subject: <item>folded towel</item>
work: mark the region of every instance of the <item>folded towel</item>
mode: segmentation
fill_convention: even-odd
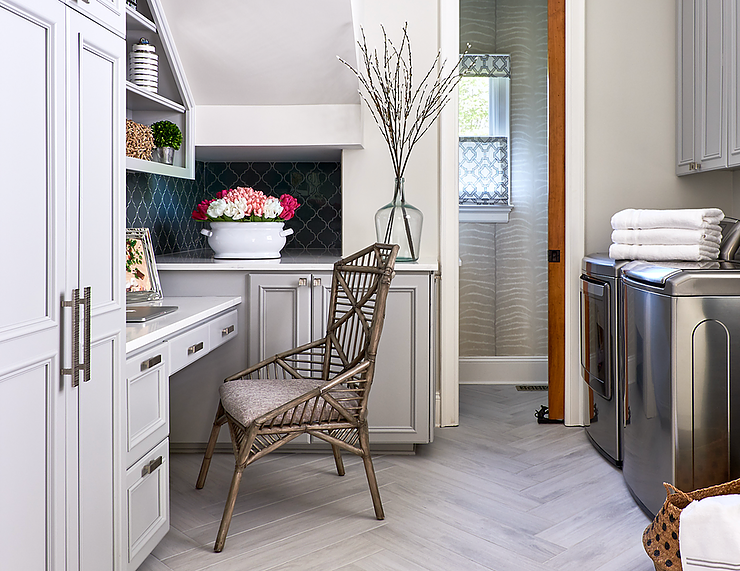
[[[639,260],[650,261],[697,261],[716,260],[719,254],[719,246],[712,247],[697,245],[642,245],[612,244],[609,248],[609,257],[613,259]]]
[[[715,496],[693,501],[681,511],[679,530],[679,544],[683,571],[728,570],[740,570],[740,494],[730,494],[731,495]]]
[[[720,244],[722,235],[720,225],[713,225],[704,229],[661,228],[641,229],[619,229],[612,232],[611,238],[613,243],[640,245],[661,245],[678,244],[691,245],[695,244],[711,246]]]
[[[722,210],[715,208],[706,208],[702,209],[656,210],[626,209],[616,213],[611,219],[612,229],[682,228],[691,229],[701,229],[718,224],[724,217]]]

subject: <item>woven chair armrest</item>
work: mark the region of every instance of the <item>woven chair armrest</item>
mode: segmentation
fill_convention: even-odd
[[[299,375],[296,377],[296,373],[285,360],[301,354],[311,354],[315,349],[319,348],[323,349],[326,342],[325,338],[317,340],[298,347],[272,356],[230,376],[223,381],[227,382],[244,378],[270,366],[279,367],[286,372],[296,378],[306,378]]]
[[[344,383],[353,377],[359,374],[365,370],[370,366],[370,361],[365,360],[359,363],[350,369],[335,377],[321,388],[321,394],[323,394],[330,391],[340,384]]]

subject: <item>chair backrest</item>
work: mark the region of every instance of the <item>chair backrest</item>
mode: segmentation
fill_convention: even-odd
[[[386,301],[399,246],[377,243],[335,263],[334,267],[326,338],[327,344],[323,366],[323,379],[330,379],[364,360],[371,360],[371,365],[363,379],[368,382],[367,390],[372,379],[375,357],[385,316]]]

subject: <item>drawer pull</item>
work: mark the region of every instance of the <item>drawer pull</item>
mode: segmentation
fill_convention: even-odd
[[[204,345],[202,341],[198,343],[193,345],[189,347],[188,346],[187,353],[188,355],[192,355],[199,351],[203,349]]]
[[[154,460],[153,460],[146,465],[142,468],[142,477],[143,477],[155,471],[158,467],[162,465],[163,461],[163,456],[160,456]]]
[[[313,287],[317,287],[321,286],[322,282],[321,278],[313,278]]]
[[[222,336],[226,336],[233,332],[235,328],[236,327],[232,324],[227,327],[222,329],[221,332]]]
[[[298,285],[299,287],[303,287],[307,286],[307,278],[303,277],[300,277],[298,281]]]
[[[140,368],[141,371],[144,371],[153,367],[161,363],[162,362],[162,358],[161,354],[156,356],[142,362]]]

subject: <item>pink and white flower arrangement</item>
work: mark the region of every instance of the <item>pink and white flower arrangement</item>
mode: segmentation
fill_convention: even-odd
[[[234,189],[226,189],[218,192],[215,199],[205,200],[198,204],[192,214],[192,218],[196,220],[227,222],[283,222],[291,219],[300,205],[296,199],[290,195],[284,193],[279,199],[247,187],[238,187]]]

